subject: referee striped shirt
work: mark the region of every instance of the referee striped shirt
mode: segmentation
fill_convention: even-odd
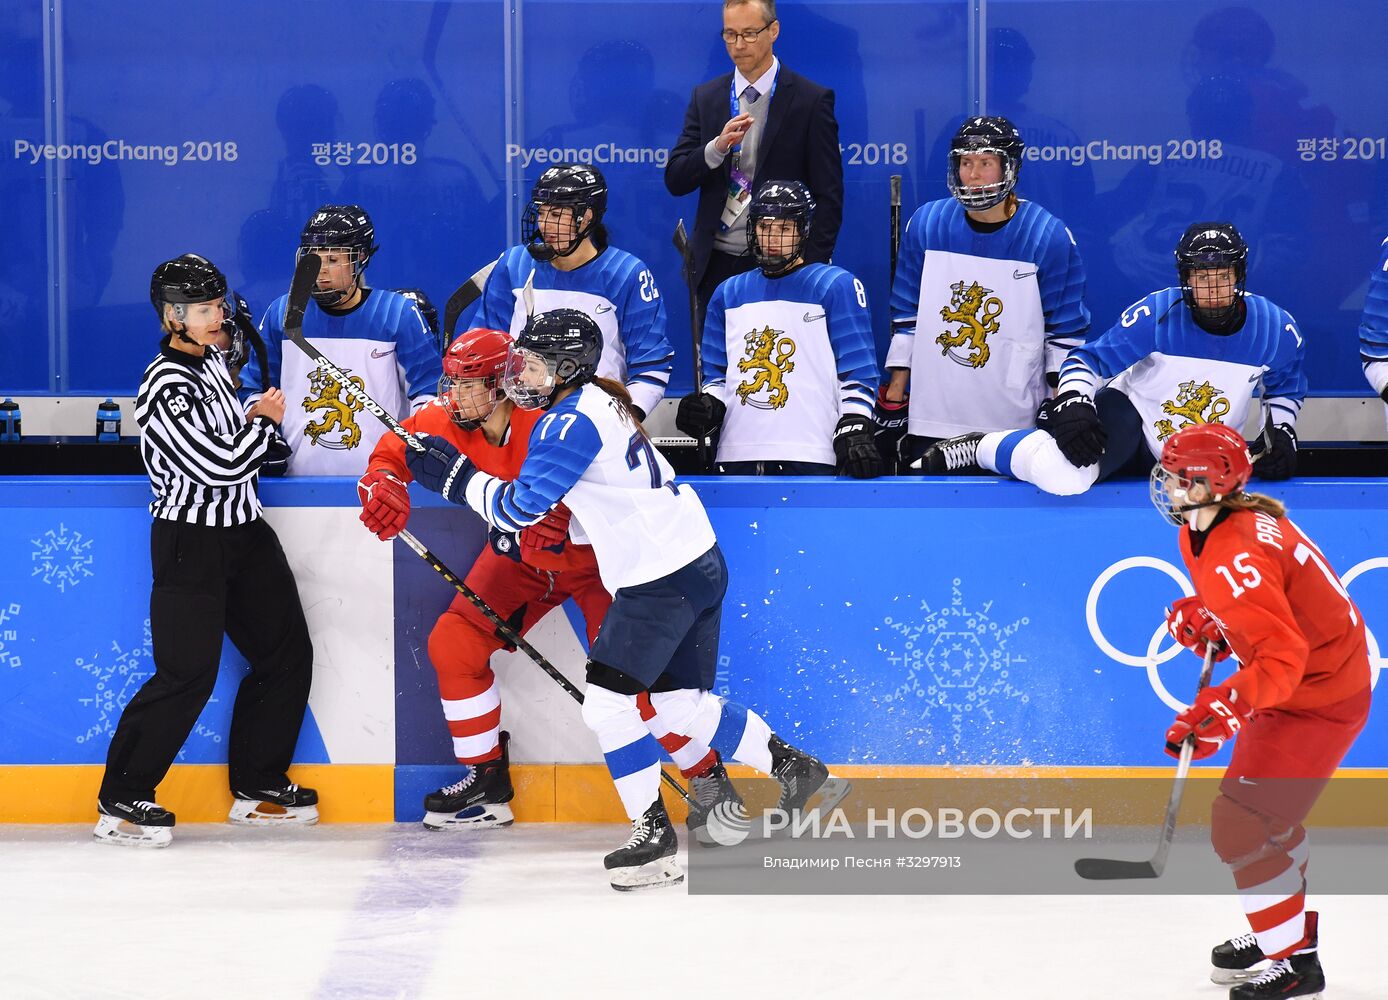
[[[202,358],[171,349],[168,335],[162,340],[160,354],[145,370],[134,410],[141,433],[141,451],[155,497],[149,512],[157,518],[206,526],[228,526],[250,523],[262,515],[257,489],[258,471],[275,433],[273,421],[260,415],[248,423],[239,404],[222,351],[209,346]]]

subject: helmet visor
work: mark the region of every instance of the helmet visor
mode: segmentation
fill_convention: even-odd
[[[506,369],[501,380],[502,390],[516,405],[524,409],[536,409],[544,407],[556,389],[556,369],[553,361],[531,350],[512,344],[508,351]]]

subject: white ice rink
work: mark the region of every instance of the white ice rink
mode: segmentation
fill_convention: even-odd
[[[429,833],[414,825],[332,826],[270,832],[207,824],[179,826],[168,850],[136,850],[95,844],[87,826],[0,827],[0,1000],[116,998],[554,998],[917,998],[1037,1000],[1222,1000],[1228,991],[1207,981],[1209,949],[1246,928],[1234,896],[1012,897],[726,897],[688,896],[683,888],[616,894],[606,885],[601,856],[625,840],[626,827],[533,824],[476,834]],[[1318,897],[1328,1000],[1388,999],[1388,955],[1382,947],[1388,904],[1383,897]]]

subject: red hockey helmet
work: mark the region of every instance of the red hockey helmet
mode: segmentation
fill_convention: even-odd
[[[507,332],[476,327],[458,336],[443,357],[439,394],[445,408],[455,423],[467,429],[476,429],[491,413],[500,394],[500,381],[507,369],[507,361],[512,339]],[[486,399],[475,398],[472,387],[461,384],[480,380],[487,393]]]
[[[1247,442],[1236,430],[1219,423],[1190,425],[1171,436],[1164,443],[1160,461],[1153,470],[1151,481],[1152,499],[1158,510],[1174,523],[1184,524],[1181,514],[1217,503],[1219,499],[1241,491],[1252,476],[1252,461]],[[1186,497],[1189,487],[1201,483],[1210,494],[1204,502],[1190,503]]]

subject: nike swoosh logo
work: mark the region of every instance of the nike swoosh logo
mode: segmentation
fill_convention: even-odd
[[[377,349],[372,349],[370,356],[374,359],[384,358],[396,352],[396,348],[392,347],[391,349],[385,351],[381,351]]]
[[[810,312],[806,312],[803,317],[803,321],[807,323],[815,322],[825,318],[825,313],[814,314]]]
[[[612,311],[614,307],[610,304],[603,303],[596,306],[594,310],[596,314],[603,314]]]
[[[1251,786],[1256,786],[1258,782],[1251,781],[1243,776],[1239,776],[1238,781],[1239,784]]]
[[[1014,269],[1013,275],[1014,279],[1022,279],[1034,275],[1038,272],[1035,270],[1028,272],[1024,272],[1017,269]]]

